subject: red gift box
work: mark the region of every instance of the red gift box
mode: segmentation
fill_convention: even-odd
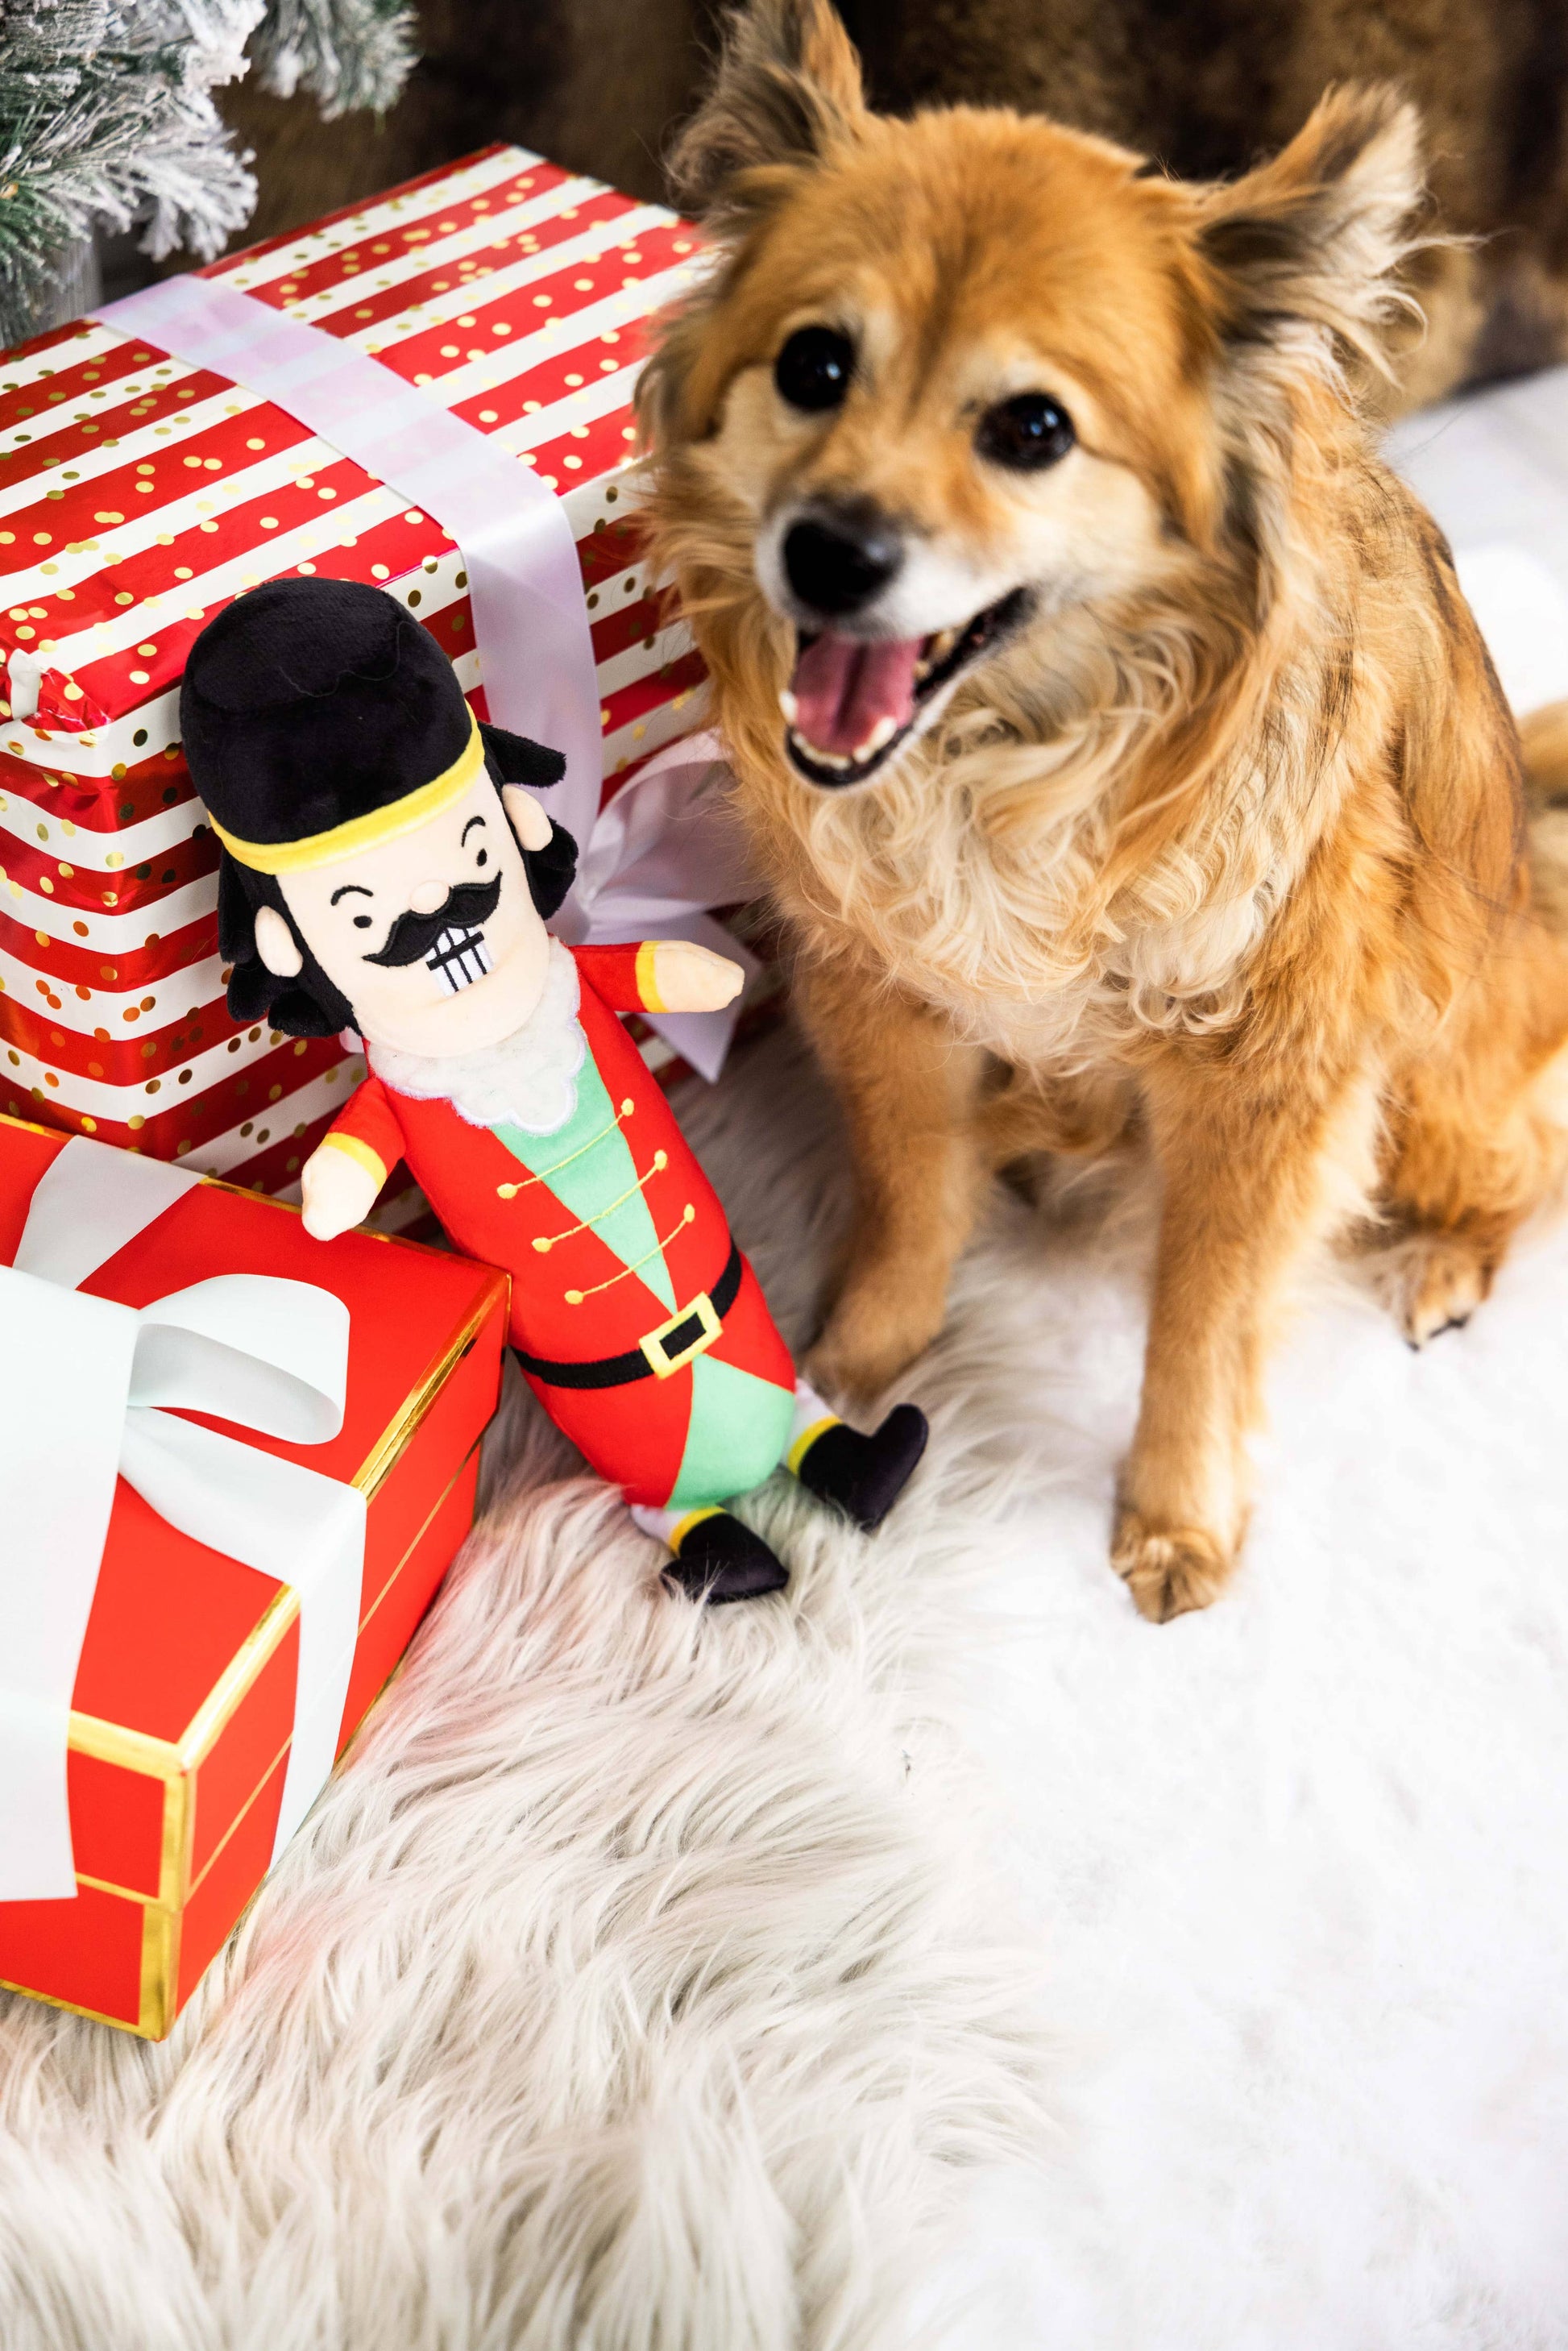
[[[86,321],[36,340],[0,362],[0,667],[24,653],[42,668],[36,715],[18,724],[0,682],[0,1110],[122,1144],[270,1192],[288,1189],[355,1079],[337,1039],[298,1040],[229,1020],[216,943],[216,844],[191,788],[179,743],[178,686],[192,638],[237,591],[292,570],[363,579],[399,593],[447,651],[482,717],[486,712],[462,554],[445,531],[275,405],[106,325]],[[697,248],[687,223],[514,148],[496,147],[304,231],[226,258],[204,274],[358,348],[514,455],[561,498],[577,549],[597,668],[607,796],[654,751],[696,726],[701,666],[683,627],[669,625],[645,576],[621,474],[634,453],[630,401],[649,318],[687,285]]]
[[[74,1899],[0,1902],[0,1983],[154,2039],[163,2037],[265,1876],[272,1856],[294,1720],[300,1605],[294,1589],[175,1531],[120,1479],[75,1684],[67,1778],[78,1892]],[[509,1288],[504,1275],[457,1256],[359,1230],[327,1245],[311,1239],[295,1210],[219,1182],[202,1182],[79,1285],[83,1291],[136,1308],[215,1274],[262,1273],[313,1283],[344,1301],[350,1317],[344,1425],[333,1440],[306,1447],[208,1419],[204,1424],[362,1490],[368,1508],[359,1628],[337,1748],[340,1753],[400,1657],[472,1518],[480,1438],[496,1403]],[[12,1265],[36,1187],[66,1138],[0,1116],[0,1264]]]

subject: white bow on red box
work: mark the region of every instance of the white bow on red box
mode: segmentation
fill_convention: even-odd
[[[296,1589],[300,1607],[299,1657],[292,1740],[275,1851],[292,1835],[331,1771],[358,1628],[366,1523],[365,1497],[355,1488],[182,1416],[193,1410],[298,1444],[327,1442],[343,1425],[349,1316],[341,1300],[313,1284],[244,1273],[211,1278],[134,1309],[78,1287],[202,1180],[189,1173],[75,1136],[57,1155],[36,1188],[14,1267],[0,1267],[0,1486],[5,1521],[0,1547],[0,1900],[64,1898],[77,1892],[66,1782],[71,1698],[119,1475],[176,1530]]]

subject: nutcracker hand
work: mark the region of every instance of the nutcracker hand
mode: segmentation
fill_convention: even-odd
[[[653,974],[659,1008],[673,1012],[698,1012],[722,1009],[734,999],[744,984],[744,971],[739,964],[696,943],[676,940],[658,942],[654,949]]]
[[[329,1240],[363,1222],[373,1205],[380,1187],[372,1171],[340,1149],[326,1144],[317,1149],[306,1162],[302,1176],[303,1219],[306,1231],[319,1240]]]

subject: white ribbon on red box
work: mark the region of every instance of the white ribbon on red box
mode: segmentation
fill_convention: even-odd
[[[568,938],[612,941],[648,935],[697,937],[735,956],[735,946],[706,918],[706,911],[754,894],[736,831],[712,773],[722,753],[712,737],[671,746],[640,771],[601,812],[602,732],[591,630],[575,543],[564,507],[543,481],[498,444],[353,345],[217,279],[187,274],[155,284],[96,313],[101,323],[241,384],[283,410],[438,522],[463,552],[487,706],[495,724],[562,751],[567,772],[547,803],[582,851],[584,873],[557,925]],[[733,1012],[652,1018],[652,1025],[709,1078],[721,1068],[736,1018]],[[657,802],[664,837],[653,895],[646,886],[651,840],[644,811]]]
[[[173,1528],[296,1590],[300,1604],[295,1719],[274,1855],[291,1837],[332,1769],[359,1626],[366,1517],[364,1495],[338,1480],[177,1416],[192,1409],[300,1445],[328,1441],[343,1425],[349,1316],[342,1301],[316,1284],[234,1273],[202,1280],[137,1309],[84,1293],[78,1286],[202,1181],[186,1171],[73,1136],[50,1163],[34,1195],[14,1266],[0,1269],[0,1489],[5,1518],[0,1585],[5,1635],[0,1653],[0,1900],[63,1898],[77,1893],[67,1788],[69,1721],[77,1674],[120,1476]]]

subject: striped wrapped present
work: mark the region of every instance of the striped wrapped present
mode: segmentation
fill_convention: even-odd
[[[361,1065],[339,1040],[297,1040],[229,1020],[215,926],[215,843],[188,779],[179,742],[179,679],[192,636],[235,593],[290,569],[378,581],[402,597],[449,653],[480,715],[487,715],[462,555],[441,526],[276,405],[113,325],[88,320],[43,337],[0,362],[0,1110],[122,1144],[270,1192],[286,1192]],[[607,796],[700,719],[701,666],[682,627],[666,624],[644,574],[625,469],[635,455],[630,401],[649,318],[680,290],[697,259],[693,232],[677,217],[512,148],[497,148],[203,273],[369,355],[531,468],[562,502],[576,546],[597,671]]]

